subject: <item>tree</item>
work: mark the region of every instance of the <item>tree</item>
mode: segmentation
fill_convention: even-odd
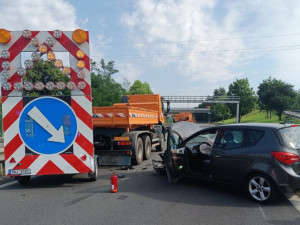
[[[103,58],[98,65],[95,61],[91,61],[91,80],[93,100],[93,106],[109,106],[113,105],[113,104],[121,101],[121,96],[125,94],[125,89],[111,77],[114,74],[118,72],[118,70],[114,69],[114,62],[110,61],[106,64]]]
[[[213,121],[217,121],[221,120],[223,121],[231,117],[231,112],[228,106],[224,103],[216,103],[218,104],[214,104],[211,106],[211,110],[212,114],[211,119]],[[215,88],[213,96],[216,97],[226,97],[227,95],[226,91],[224,87],[220,87],[216,89]]]
[[[224,87],[220,87],[214,90],[214,95],[212,96],[226,96],[227,95],[226,91]]]
[[[295,110],[299,110],[300,108],[300,90],[298,90],[297,93],[297,95],[294,102],[293,106],[291,108]]]
[[[130,87],[129,92],[128,90],[128,94],[132,95],[143,94],[153,94],[152,89],[151,91],[150,85],[146,82],[141,82],[140,80],[136,80]]]
[[[44,85],[48,82],[51,81],[55,84],[59,81],[63,81],[66,85],[69,80],[70,82],[70,78],[62,73],[62,72],[59,68],[55,67],[54,62],[50,61],[45,61],[42,59],[38,60],[40,61],[34,63],[33,68],[29,70],[27,70],[26,75],[23,79],[23,81],[28,81],[34,84],[39,81],[43,83]],[[44,89],[40,91],[36,90],[29,91],[23,90],[23,95],[26,96],[31,96],[50,95],[70,95],[70,90],[66,88],[64,89],[66,90],[61,91],[55,88],[54,90],[47,90],[45,87]]]
[[[213,114],[217,117],[217,120],[220,120],[221,117],[222,121],[224,121],[226,119],[230,118],[231,116],[232,115],[230,110],[228,106],[224,103],[220,103],[213,105],[212,110]]]
[[[122,86],[126,91],[127,93],[129,91],[131,84],[129,80],[125,78],[124,79],[122,85]]]
[[[273,110],[275,111],[281,121],[282,117],[283,111],[288,109],[292,107],[295,103],[295,100],[297,96],[297,92],[294,90],[294,86],[277,79],[269,77],[267,80],[263,80],[263,82],[259,85],[257,95],[258,93],[258,98],[260,105],[262,105],[265,109],[270,111]]]
[[[273,95],[272,87],[272,80],[270,76],[267,80],[263,80],[263,81],[258,87],[257,96],[258,94],[258,103],[261,110],[266,110],[266,116],[267,118],[271,118],[271,115],[272,109],[269,101]]]
[[[110,76],[114,74],[119,72],[119,70],[115,69],[114,66],[114,61],[110,61],[106,64],[104,60],[105,59],[101,59],[99,63],[99,64],[96,62],[92,60],[91,61],[91,71],[95,73],[96,74],[101,74],[103,76]]]
[[[239,121],[241,120],[242,116],[254,110],[256,103],[257,99],[254,92],[252,86],[251,88],[247,78],[243,79],[238,79],[234,82],[229,85],[229,90],[227,95],[230,96],[239,96],[240,98],[240,104]],[[236,109],[234,105],[229,106],[230,109],[232,114],[236,114]]]

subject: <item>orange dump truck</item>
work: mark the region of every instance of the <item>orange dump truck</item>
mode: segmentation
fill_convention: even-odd
[[[98,156],[99,165],[125,165],[140,164],[143,159],[149,159],[151,154],[151,149],[155,146],[158,151],[163,150],[165,143],[165,119],[163,115],[163,100],[160,95],[156,95],[130,95],[122,97],[122,102],[109,107],[93,107],[93,118],[94,144],[95,152]]]
[[[174,118],[176,122],[182,121],[193,122],[194,122],[194,120],[193,116],[191,112],[181,112],[179,113],[174,115]]]

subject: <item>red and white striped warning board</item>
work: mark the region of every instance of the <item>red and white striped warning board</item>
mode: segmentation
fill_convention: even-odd
[[[6,175],[10,176],[87,173],[94,171],[94,158],[93,143],[91,89],[89,47],[89,37],[88,32],[79,29],[73,32],[69,31],[65,32],[57,30],[53,31],[34,31],[24,30],[23,32],[0,29],[0,50],[1,54],[0,63],[3,118],[4,144]],[[70,81],[65,84],[61,82],[55,83],[33,83],[22,81],[27,72],[42,54],[47,55],[48,60],[53,60],[55,65],[66,75],[70,77]],[[67,88],[71,90],[71,96],[51,96],[29,97],[23,96],[23,90],[39,90],[43,88],[50,90]],[[69,52],[69,67],[63,67],[62,60],[54,58],[56,52]],[[21,52],[31,52],[31,59],[26,59],[23,66],[21,63]],[[48,103],[45,107],[44,103]]]

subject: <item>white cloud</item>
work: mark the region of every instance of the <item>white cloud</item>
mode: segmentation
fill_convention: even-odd
[[[120,72],[116,74],[115,74],[113,78],[118,82],[121,83],[126,79],[132,84],[135,80],[137,80],[140,75],[141,77],[142,71],[142,70],[133,65],[129,63],[118,63],[116,66],[116,67]]]
[[[37,0],[33,0],[29,1],[25,0],[12,1],[0,0],[0,8],[1,14],[0,27],[10,30],[22,30],[26,29],[35,30],[52,30],[56,29],[67,30],[72,30],[79,27],[76,23],[76,11],[74,7],[68,2],[64,0],[53,0],[49,1]]]
[[[170,64],[174,65],[187,80],[197,80],[208,79],[213,82],[222,79],[229,79],[233,77],[229,67],[233,67],[240,63],[240,54],[222,55],[220,50],[242,49],[243,45],[240,39],[223,42],[216,40],[211,42],[211,40],[226,36],[230,31],[232,35],[239,36],[232,33],[236,17],[231,13],[225,18],[226,24],[216,24],[213,14],[216,5],[216,1],[207,1],[189,0],[185,1],[169,0],[158,1],[152,0],[141,0],[136,3],[134,11],[123,15],[122,20],[124,25],[131,33],[131,41],[137,43],[146,42],[146,45],[137,45],[142,55],[155,55],[153,62],[155,66],[164,66]]]
[[[275,47],[299,45],[299,36],[292,35],[288,36],[277,36],[288,34],[300,34],[300,2],[292,0],[283,1],[279,0],[246,0],[242,1],[232,0],[225,1],[221,0],[206,1],[190,0],[181,1],[177,0],[137,0],[131,13],[125,13],[121,18],[122,23],[129,33],[130,42],[143,44],[134,45],[142,56],[156,56],[150,58],[153,66],[158,67],[173,66],[187,80],[191,81],[204,80],[216,85],[220,81],[233,81],[237,78],[255,73],[261,81],[269,76],[274,76],[279,79],[295,84],[295,80],[300,73],[300,69],[298,61],[300,57],[300,51],[283,51],[279,50],[273,51]],[[242,38],[245,37],[258,37],[260,36],[270,36],[263,38]],[[251,49],[254,51],[238,51],[243,49]],[[265,51],[254,50],[266,47]],[[300,79],[296,84],[300,89]],[[259,67],[250,67],[259,64]],[[270,63],[264,65],[264,61]]]
[[[272,68],[268,68],[269,65],[265,65],[262,69],[266,68],[263,75],[260,71],[260,74],[264,76],[261,80],[271,76],[295,85],[296,88],[300,89],[300,80],[298,79],[300,72],[299,62],[300,54],[299,48],[300,44],[299,40],[300,32],[299,22],[300,20],[300,2],[291,0],[282,1],[278,0],[274,1],[269,0],[265,1],[260,0],[254,1],[248,1],[230,5],[231,9],[236,12],[236,14],[247,22],[246,29],[250,36],[261,36],[266,35],[270,37],[255,39],[251,42],[247,43],[249,46],[256,47],[269,48],[268,52],[256,53],[259,60],[264,61],[268,60],[268,62]],[[284,46],[291,46],[289,47],[282,47]]]

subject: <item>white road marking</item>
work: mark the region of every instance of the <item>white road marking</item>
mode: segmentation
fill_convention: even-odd
[[[259,203],[258,205],[259,211],[261,212],[262,216],[264,219],[265,220],[267,221],[268,219],[266,215],[263,210],[263,209]]]
[[[18,183],[18,181],[14,181],[0,185],[0,189],[13,185]]]
[[[291,202],[298,211],[299,213],[300,211],[300,199],[296,194],[292,193],[285,193],[285,195],[290,202]]]

